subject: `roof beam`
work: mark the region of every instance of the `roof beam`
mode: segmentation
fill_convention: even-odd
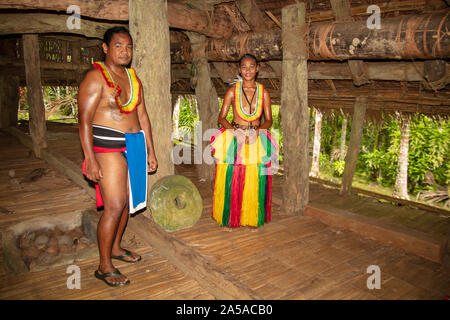
[[[256,4],[254,0],[235,0],[236,5],[249,25],[253,31],[264,31],[270,28],[271,22],[267,19],[266,15],[262,12]]]

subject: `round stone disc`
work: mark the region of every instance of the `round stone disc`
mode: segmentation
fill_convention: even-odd
[[[167,231],[173,231],[192,226],[196,223],[202,214],[203,206],[202,199],[198,190],[194,184],[186,177],[178,175],[164,177],[157,181],[152,187],[149,194],[149,206],[155,223]]]

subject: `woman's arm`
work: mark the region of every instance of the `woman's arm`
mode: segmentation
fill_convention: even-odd
[[[270,96],[267,90],[265,88],[264,90],[264,104],[263,109],[265,120],[265,122],[258,128],[261,129],[268,129],[272,126],[272,122],[273,122],[272,118],[271,101]]]
[[[228,114],[229,109],[231,105],[231,103],[234,97],[234,93],[233,86],[232,88],[228,89],[223,102],[222,107],[219,113],[218,122],[220,124],[226,129],[235,129],[227,120],[226,118]]]

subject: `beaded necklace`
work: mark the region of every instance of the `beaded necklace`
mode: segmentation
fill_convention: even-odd
[[[97,69],[100,70],[108,86],[116,90],[115,99],[117,105],[121,113],[130,113],[134,111],[140,101],[140,84],[137,77],[135,70],[131,68],[124,68],[127,73],[130,85],[131,91],[130,97],[127,103],[122,104],[119,97],[122,91],[119,85],[116,84],[113,79],[106,66],[103,62],[96,62],[92,65]]]
[[[235,85],[235,99],[234,103],[237,114],[242,120],[249,122],[255,121],[255,120],[259,119],[262,114],[263,108],[263,95],[264,89],[262,84],[256,83],[256,91],[254,95],[256,95],[256,107],[253,113],[246,113],[243,107],[242,98],[243,93],[248,102],[248,98],[246,97],[245,92],[243,92],[242,81],[238,81]],[[253,102],[253,98],[252,96],[252,101],[249,102],[250,108],[251,112],[251,102]]]

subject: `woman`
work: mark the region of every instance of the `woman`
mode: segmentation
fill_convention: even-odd
[[[213,154],[216,161],[216,171],[214,187],[213,210],[212,216],[221,226],[234,227],[245,226],[258,227],[271,220],[271,197],[272,179],[270,169],[271,163],[277,156],[278,146],[267,130],[272,124],[272,117],[270,97],[268,91],[255,80],[259,69],[259,65],[254,55],[246,54],[240,59],[239,69],[242,79],[227,91],[218,119],[219,124],[223,126],[211,139]],[[233,111],[233,121],[230,123],[225,119],[231,106]],[[262,124],[261,118],[263,114],[265,120]]]

